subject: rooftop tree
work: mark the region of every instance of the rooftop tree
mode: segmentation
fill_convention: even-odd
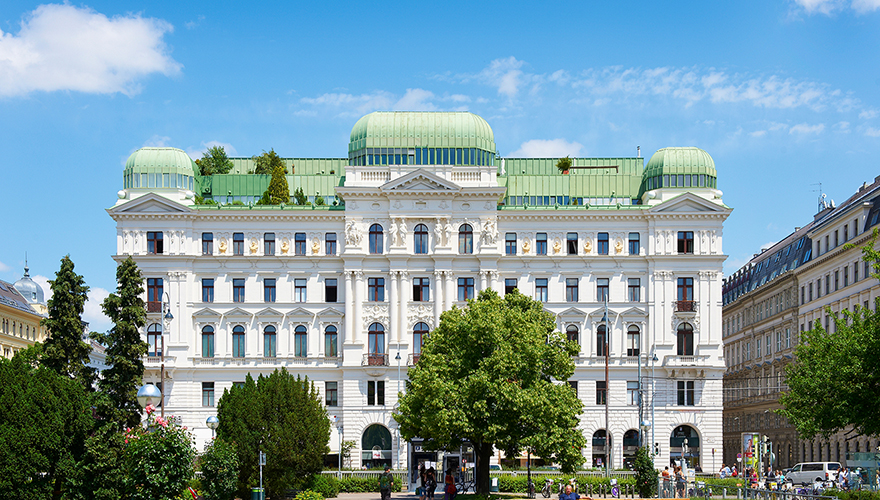
[[[264,151],[262,155],[252,157],[255,167],[254,174],[261,175],[271,175],[277,166],[281,166],[285,173],[287,173],[283,159],[272,149],[268,152]]]
[[[226,174],[230,172],[233,167],[233,163],[228,157],[223,146],[213,146],[203,153],[203,158],[194,160],[200,170],[200,175],[207,176],[217,174]]]
[[[273,168],[271,179],[269,185],[258,203],[262,205],[278,205],[289,202],[290,197],[289,188],[286,176],[286,171],[282,163],[276,163]]]
[[[565,471],[572,471],[584,461],[580,451],[586,441],[577,427],[583,405],[570,387],[563,383],[575,372],[571,357],[577,353],[577,346],[557,330],[553,316],[544,310],[542,304],[515,291],[502,297],[492,290],[485,290],[464,309],[454,308],[443,313],[440,324],[425,341],[418,362],[409,372],[410,381],[394,416],[405,439],[422,437],[430,448],[456,449],[465,441],[473,445],[476,457],[476,494],[489,494],[489,461],[494,447],[504,450],[512,457],[526,446],[543,458],[559,463]]]

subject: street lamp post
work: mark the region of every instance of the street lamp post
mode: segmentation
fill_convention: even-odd
[[[655,438],[654,428],[656,427],[655,422],[655,415],[654,411],[655,405],[654,401],[655,399],[655,381],[654,368],[655,364],[658,360],[656,353],[656,346],[652,346],[653,355],[651,361],[651,442],[653,447],[656,443]]]
[[[156,406],[157,402],[161,401],[162,395],[161,390],[152,384],[146,384],[139,388],[137,395],[137,399],[142,408],[145,408],[150,405]]]
[[[161,348],[160,381],[162,389],[165,389],[164,381],[165,379],[165,345],[164,338],[166,329],[170,330],[171,321],[173,320],[173,316],[171,312],[170,301],[170,296],[167,292],[163,292],[163,307],[165,324],[165,328],[163,328],[161,336]],[[164,420],[164,397],[162,403],[160,406],[161,416]]]
[[[219,425],[219,421],[217,417],[215,416],[210,416],[206,419],[206,423],[207,427],[211,429],[212,433],[212,441],[215,437],[215,431],[218,427]]]
[[[608,297],[607,290],[604,299],[604,313],[601,322],[605,330],[604,334],[605,352],[605,392],[604,396],[605,402],[605,432],[606,436],[605,449],[605,467],[606,477],[610,477],[610,466],[609,461],[611,456],[610,452],[611,440],[611,435],[609,425],[609,385],[610,379],[609,375],[610,337],[610,331],[608,316]]]
[[[400,346],[398,345],[397,353],[396,354],[395,359],[397,362],[397,406],[399,410],[400,387],[401,377],[401,363]],[[401,436],[399,426],[398,426],[396,430],[397,436],[398,437],[397,442],[397,458],[396,469],[400,470],[401,441]]]

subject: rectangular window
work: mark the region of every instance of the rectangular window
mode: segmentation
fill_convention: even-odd
[[[367,300],[373,302],[384,302],[384,278],[368,278],[368,293]]]
[[[848,241],[849,237],[848,232],[848,225],[844,225],[843,232],[843,238],[844,242]]]
[[[264,302],[276,302],[276,279],[264,279]]]
[[[307,302],[307,279],[295,279],[294,282],[295,286],[294,301],[296,302],[303,303]]]
[[[627,404],[633,406],[638,405],[639,401],[639,385],[638,381],[627,381]]]
[[[864,263],[864,268],[863,279],[867,279],[870,275],[870,270],[869,263],[870,262],[866,261]]]
[[[606,383],[603,379],[603,381],[596,381],[596,405],[602,405],[606,404],[606,400],[607,392],[606,387]]]
[[[213,233],[209,232],[204,232],[201,237],[202,241],[202,255],[213,255]]]
[[[245,334],[243,330],[237,331],[233,330],[233,357],[240,358],[245,358]]]
[[[636,232],[630,232],[629,235],[629,255],[639,255],[640,251],[640,233]]]
[[[516,255],[516,233],[506,233],[505,238],[505,251],[506,255]]]
[[[337,237],[336,233],[325,233],[325,255],[336,255],[337,251]]]
[[[535,280],[536,286],[536,300],[542,302],[548,302],[548,278],[538,278]]]
[[[782,332],[780,331],[781,332],[776,332],[776,348],[777,352],[781,351],[783,347],[782,338]]]
[[[809,301],[812,301],[813,299],[813,284],[811,281],[808,285],[808,297]]]
[[[335,303],[338,299],[337,284],[337,279],[325,279],[325,302],[331,303]]]
[[[837,291],[839,290],[839,270],[835,270],[834,275],[834,290]]]
[[[843,286],[845,287],[849,285],[849,266],[844,266],[843,269]]]
[[[597,302],[606,302],[609,298],[609,278],[597,278]]]
[[[233,255],[239,256],[244,255],[244,233],[233,233]]]
[[[631,302],[640,302],[640,278],[628,278],[628,300]]]
[[[835,230],[834,235],[834,247],[836,248],[839,244],[839,231],[837,230]]]
[[[301,256],[306,255],[306,233],[295,233],[294,241],[295,245],[295,255]]]
[[[325,405],[329,407],[333,407],[338,406],[338,382],[332,381],[334,382],[325,382]]]
[[[430,300],[430,282],[429,278],[414,278],[413,283],[413,301],[421,302],[425,302]]]
[[[637,326],[630,326],[627,332],[627,356],[634,357],[639,356],[640,350],[640,333]]]
[[[569,388],[570,387],[573,391],[575,396],[578,397],[578,382],[576,381],[568,381]]]
[[[599,232],[598,235],[598,244],[597,253],[600,255],[608,255],[609,251],[609,234],[606,232]]]
[[[505,295],[512,292],[517,289],[517,279],[513,278],[505,278]]]
[[[693,278],[677,278],[678,301],[685,303],[679,305],[686,307],[694,301],[693,290]]]
[[[785,335],[785,348],[788,349],[791,347],[791,333],[790,328],[786,328]]]
[[[163,288],[163,278],[147,278],[147,312],[162,312]]]
[[[163,232],[147,232],[147,253],[152,254],[163,254]]]
[[[212,303],[214,299],[214,279],[202,278],[202,302],[208,303]]]
[[[826,275],[825,278],[825,292],[824,292],[827,296],[830,292],[830,275]]]
[[[678,254],[694,254],[694,237],[692,231],[679,231],[677,243],[678,243]]]
[[[859,273],[858,264],[857,262],[853,264],[853,281],[854,283],[859,281]]]
[[[802,286],[801,289],[801,297],[800,301],[802,306],[805,302],[805,286]]]
[[[758,337],[756,343],[756,358],[760,358],[762,355],[762,341],[761,337]]]
[[[367,404],[372,405],[385,406],[385,381],[367,381]]]
[[[237,279],[233,279],[233,302],[238,302],[240,303],[245,301],[245,279],[235,278]]]
[[[536,238],[536,255],[547,255],[547,233],[537,233]]]
[[[578,302],[579,298],[578,281],[580,281],[576,278],[566,278],[566,302]]]
[[[202,339],[202,357],[207,358],[214,358],[215,348],[214,335],[213,331],[205,331],[203,328]]]
[[[567,255],[578,255],[578,237],[577,233],[573,232],[569,232],[567,235]]]
[[[300,325],[295,328],[294,335],[294,356],[299,357],[308,357],[308,332],[304,326]]]
[[[270,331],[268,330],[264,332],[264,341],[263,356],[268,358],[272,358],[276,357],[277,353],[277,335],[274,331]]]
[[[458,278],[458,301],[463,301],[475,298],[474,297],[474,278]]]
[[[264,233],[264,255],[270,256],[275,255],[275,233]]]
[[[766,355],[769,356],[772,354],[772,345],[771,336],[768,334],[766,337]]]
[[[694,406],[694,381],[677,381],[678,403],[679,406]]]
[[[202,382],[202,407],[214,407],[214,382]]]

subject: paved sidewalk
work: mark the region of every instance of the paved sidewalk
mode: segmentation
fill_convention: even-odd
[[[368,492],[366,493],[339,493],[337,498],[340,500],[381,500],[381,496],[379,492]],[[418,500],[419,496],[411,492],[395,492],[391,494],[391,500]],[[442,499],[442,493],[439,498]]]

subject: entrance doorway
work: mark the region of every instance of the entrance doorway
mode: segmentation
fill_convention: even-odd
[[[385,427],[379,424],[372,424],[365,429],[362,435],[362,464],[369,469],[377,469],[392,465],[392,439],[390,431]]]
[[[670,450],[670,465],[677,465],[682,458],[686,461],[689,468],[700,470],[700,442],[699,435],[695,429],[689,425],[682,425],[675,428],[671,435],[669,444]]]

